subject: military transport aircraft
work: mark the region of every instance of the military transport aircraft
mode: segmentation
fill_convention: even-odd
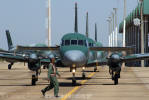
[[[134,54],[126,56],[124,56],[120,53],[115,53],[115,51],[130,51],[133,49],[129,47],[122,48],[124,47],[101,47],[103,46],[99,45],[100,46],[92,44],[91,45],[88,43],[93,43],[97,44],[94,41],[90,42],[89,38],[84,35],[80,33],[78,33],[77,14],[77,2],[75,5],[75,24],[74,33],[68,33],[66,34],[62,37],[60,46],[52,47],[40,47],[22,46],[17,46],[16,51],[14,52],[30,50],[37,51],[35,50],[45,51],[49,50],[53,51],[57,51],[58,54],[59,52],[59,58],[56,62],[56,66],[61,66],[61,67],[65,66],[70,67],[70,71],[71,71],[73,76],[72,81],[73,84],[76,84],[75,73],[77,68],[80,67],[89,67],[99,65],[103,65],[107,64],[112,72],[111,71],[112,76],[112,80],[113,78],[115,84],[118,84],[118,79],[120,75],[121,67],[121,63],[133,60],[149,59],[149,54]],[[109,51],[113,52],[107,59],[103,59],[106,57],[100,57],[98,60],[97,58],[90,60],[91,57],[90,52],[92,52],[93,51]],[[24,62],[26,60],[25,57],[17,55],[5,56],[5,54],[0,54],[0,58],[10,59],[14,59],[18,61],[22,61]],[[33,68],[35,68],[37,67],[36,63],[32,64],[31,64]],[[83,70],[82,77],[85,77],[85,74]],[[39,58],[40,62],[44,60],[43,58]],[[33,58],[37,58],[37,55],[36,57]],[[30,65],[29,63],[28,65]]]

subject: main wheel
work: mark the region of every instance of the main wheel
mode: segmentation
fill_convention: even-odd
[[[36,82],[37,80],[35,75],[32,75],[32,85],[35,86],[36,84]]]
[[[12,67],[12,65],[10,63],[8,66],[9,71]]]

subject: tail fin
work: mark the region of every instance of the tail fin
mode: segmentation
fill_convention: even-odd
[[[77,33],[78,33],[78,18],[77,7],[77,3],[75,3],[75,23],[74,32]]]
[[[12,41],[9,30],[6,30],[6,34],[8,46],[8,50],[12,50],[14,48],[13,45]]]
[[[88,21],[88,11],[86,14],[86,36],[88,37],[89,36],[89,32]]]
[[[97,43],[97,24],[95,22],[95,40]]]

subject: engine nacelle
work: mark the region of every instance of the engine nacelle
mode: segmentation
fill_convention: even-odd
[[[120,61],[122,60],[120,60],[121,56],[120,55],[115,53],[116,54],[112,54],[108,60],[108,64],[111,70],[112,69],[114,71],[119,71],[121,69],[121,65],[122,65]]]
[[[40,69],[41,63],[40,65],[40,61],[35,61],[37,62],[28,62],[28,67],[30,70],[35,71],[39,69]]]

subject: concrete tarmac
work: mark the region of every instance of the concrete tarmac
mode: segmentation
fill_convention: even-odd
[[[105,67],[98,67],[99,71],[95,73],[93,72],[93,68],[87,68],[86,71],[86,76],[90,77],[84,80],[80,77],[82,76],[81,69],[77,69],[76,78],[77,76],[77,84],[76,86],[72,86],[71,81],[72,83],[71,78],[72,74],[73,73],[69,72],[69,68],[58,68],[59,71],[61,75],[61,78],[57,79],[59,80],[60,89],[59,94],[60,97],[56,98],[54,97],[53,88],[51,91],[47,92],[45,97],[43,97],[40,91],[42,89],[48,85],[47,76],[47,70],[43,69],[36,86],[31,86],[31,77],[33,73],[32,71],[28,70],[27,66],[23,66],[25,65],[21,63],[14,64],[14,65],[11,71],[7,69],[8,63],[4,63],[0,62],[0,100],[148,100],[149,98],[149,68],[135,68],[137,67],[130,68],[126,67],[122,69],[121,77],[119,80],[119,85],[113,85],[113,82],[108,72],[108,67],[104,66]]]

